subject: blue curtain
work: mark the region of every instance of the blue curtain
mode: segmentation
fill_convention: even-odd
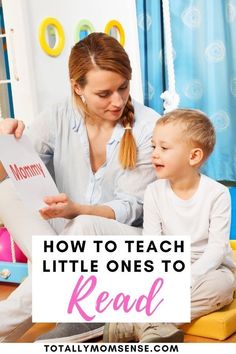
[[[214,152],[203,167],[203,172],[217,180],[236,181],[236,0],[169,0],[176,81],[176,90],[180,97],[179,107],[188,107],[201,109],[209,116],[215,127],[217,135],[217,142]],[[167,89],[166,84],[166,68],[164,55],[163,32],[163,21],[161,8],[162,4],[161,0],[136,0],[143,81],[143,87],[145,98],[145,103],[161,113],[163,112],[160,93]]]
[[[165,73],[163,61],[163,39],[162,26],[161,3],[160,1],[148,1],[142,0],[143,1],[136,0],[137,14],[137,18],[139,34],[139,40],[141,60],[142,78],[144,97],[145,104],[153,108],[160,113],[162,112],[162,102],[159,95],[163,92],[165,85]]]
[[[0,45],[2,45],[3,59],[2,57],[4,64],[4,68],[6,73],[5,77],[1,78],[0,79],[10,79],[10,75],[9,64],[8,60],[7,49],[6,38],[3,37],[0,41],[1,41]],[[9,117],[14,117],[13,99],[12,97],[11,84],[6,84],[8,96],[9,104]],[[5,27],[3,14],[3,10],[1,4],[1,0],[0,2],[0,34],[5,34]]]

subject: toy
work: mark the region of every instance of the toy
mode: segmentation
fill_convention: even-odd
[[[24,263],[28,262],[26,257],[20,249],[12,239],[8,231],[5,227],[1,227],[0,230],[0,261],[9,262],[17,262]]]

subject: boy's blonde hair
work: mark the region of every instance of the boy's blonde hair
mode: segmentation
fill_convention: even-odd
[[[202,150],[204,155],[203,162],[207,159],[212,152],[214,148],[216,139],[214,126],[208,117],[204,113],[199,110],[193,109],[176,109],[166,114],[157,121],[156,126],[164,125],[169,123],[176,124],[181,124],[183,131],[183,139],[187,140],[191,144],[195,147],[200,147]]]

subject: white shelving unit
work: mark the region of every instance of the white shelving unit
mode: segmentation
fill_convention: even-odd
[[[10,76],[8,62],[7,44],[5,31],[4,24],[3,14],[1,0],[0,3],[0,117],[12,117],[12,119],[14,115],[13,108],[13,103],[12,99],[11,86],[12,82]],[[11,282],[20,283],[27,276],[28,270],[27,263],[9,262],[4,262],[0,260],[0,278],[0,282]],[[1,247],[0,249],[0,258],[1,260]],[[1,226],[1,220],[0,222],[0,228]]]

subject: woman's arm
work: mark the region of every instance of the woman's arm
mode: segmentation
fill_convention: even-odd
[[[65,194],[62,194],[59,201],[56,197],[45,198],[45,201],[48,206],[42,209],[41,213],[44,218],[51,218],[58,217],[73,218],[79,215],[95,215],[113,219],[125,224],[130,225],[140,226],[142,222],[143,210],[143,204],[144,192],[148,184],[156,178],[154,170],[151,164],[151,139],[153,124],[144,126],[142,130],[142,135],[138,143],[138,159],[136,168],[132,170],[124,170],[120,167],[115,170],[114,175],[110,174],[112,180],[107,183],[112,183],[114,188],[113,195],[113,199],[105,203],[97,205],[87,205],[75,203],[68,198]],[[102,188],[106,188],[105,184]]]
[[[149,111],[145,110],[142,115],[142,120],[134,128],[134,135],[136,140],[138,157],[136,169],[130,170],[123,170],[120,165],[116,156],[108,168],[104,177],[104,181],[101,185],[102,190],[101,195],[106,195],[106,188],[109,187],[110,200],[105,197],[100,198],[105,201],[96,205],[87,205],[70,202],[53,206],[54,201],[50,203],[49,209],[45,208],[41,210],[43,217],[51,218],[52,217],[63,217],[73,218],[78,215],[96,215],[114,219],[124,224],[139,226],[142,224],[143,209],[143,202],[144,192],[148,184],[156,178],[151,163],[151,154],[152,150],[151,143],[152,131],[155,124],[157,114],[152,113],[151,118]],[[67,191],[68,196],[72,194]],[[72,200],[76,200],[75,196]],[[64,208],[63,210],[59,208]]]
[[[56,196],[47,197],[43,200],[48,206],[40,210],[41,216],[45,219],[49,219],[54,218],[61,217],[69,219],[72,219],[79,215],[94,215],[112,219],[115,219],[115,214],[112,208],[104,205],[83,205],[75,203],[68,198],[66,194],[62,193]]]

